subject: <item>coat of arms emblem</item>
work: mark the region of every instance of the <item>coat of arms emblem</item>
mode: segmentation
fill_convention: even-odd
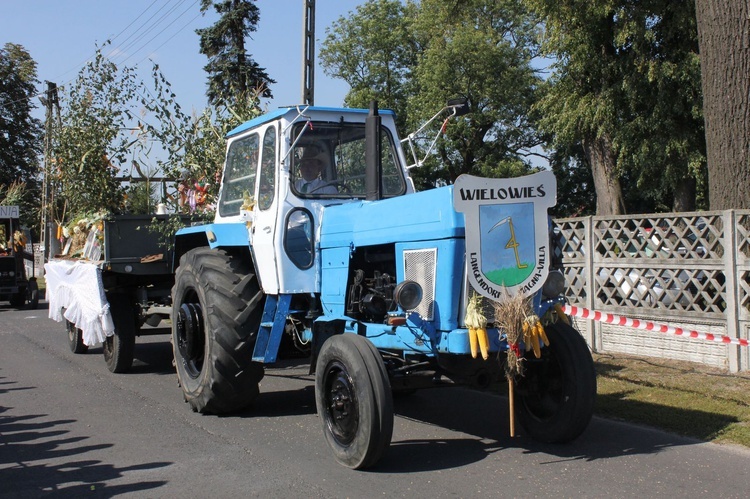
[[[469,282],[478,293],[493,300],[500,300],[507,294],[530,295],[542,287],[547,277],[550,257],[547,210],[556,204],[556,179],[552,172],[544,171],[532,175],[508,179],[491,179],[466,175],[459,176],[453,186],[454,208],[465,215],[466,266]]]

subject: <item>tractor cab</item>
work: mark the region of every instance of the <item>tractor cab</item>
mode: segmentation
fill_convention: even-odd
[[[373,190],[367,180],[367,151],[365,133],[368,110],[339,108],[303,107],[296,106],[280,109],[245,123],[228,134],[228,151],[214,225],[243,221],[248,225],[248,238],[263,290],[268,294],[320,292],[320,263],[315,257],[315,248],[319,241],[320,227],[323,212],[327,206],[345,204],[369,199],[368,189]],[[378,199],[389,198],[411,193],[414,189],[405,167],[406,161],[399,143],[393,111],[383,110],[378,128],[377,154],[380,171],[376,188]]]

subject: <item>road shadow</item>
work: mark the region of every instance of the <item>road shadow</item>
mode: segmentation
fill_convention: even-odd
[[[15,307],[11,306],[9,302],[3,300],[0,304],[0,312],[14,312],[12,311],[22,312],[47,311],[49,307],[47,302],[39,302],[36,308],[29,308],[28,304],[21,307]]]
[[[521,449],[528,454],[542,454],[550,457],[543,462],[575,460],[593,461],[627,455],[645,455],[657,453],[669,447],[696,444],[697,440],[670,434],[654,429],[595,417],[580,438],[566,444],[548,444],[537,441],[525,434],[520,424],[516,424],[516,437],[510,437],[510,422],[507,396],[459,387],[448,387],[423,390],[406,397],[397,397],[394,401],[396,416],[458,432],[464,435],[456,439],[412,440],[393,441],[386,458],[373,471],[393,473],[403,473],[454,468],[482,460],[488,455],[509,448]]]
[[[133,364],[130,370],[125,374],[146,374],[169,375],[175,375],[175,370],[173,362],[173,352],[171,343],[167,335],[164,340],[159,342],[153,341],[147,343],[136,341]]]
[[[171,462],[153,462],[140,464],[136,466],[119,467],[97,460],[86,459],[86,454],[92,451],[114,447],[114,444],[87,444],[89,436],[71,436],[67,426],[77,422],[73,419],[53,419],[47,414],[17,414],[13,407],[0,406],[0,483],[2,487],[0,497],[113,497],[126,493],[137,493],[155,489],[165,485],[167,481],[148,481],[123,485],[109,485],[108,482],[126,476],[128,472],[161,468],[171,465]],[[34,387],[8,387],[16,383],[1,378],[5,390],[33,390]]]

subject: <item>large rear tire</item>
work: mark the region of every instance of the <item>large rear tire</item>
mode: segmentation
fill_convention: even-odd
[[[109,370],[114,373],[125,373],[131,368],[134,356],[136,329],[134,306],[129,296],[124,294],[113,294],[108,297],[110,309],[115,329],[114,335],[107,337],[102,346],[105,361]]]
[[[355,469],[363,469],[374,465],[383,457],[391,442],[393,427],[393,404],[390,384],[382,358],[370,341],[354,334],[341,334],[329,338],[322,346],[316,365],[316,381],[315,385],[317,412],[323,423],[325,437],[337,461],[343,465]]]
[[[197,248],[186,253],[181,259],[173,289],[172,338],[177,375],[186,401],[197,412],[219,414],[240,410],[252,403],[259,393],[258,385],[264,374],[263,365],[251,361],[260,324],[265,300],[249,258],[210,248]]]
[[[577,438],[587,427],[592,417],[596,393],[596,376],[592,357],[584,340],[578,332],[570,326],[559,321],[544,327],[551,344],[542,350],[543,356],[537,360],[530,351],[526,355],[525,364],[525,375],[518,379],[516,413],[521,425],[529,435],[538,440],[549,443],[564,443]]]

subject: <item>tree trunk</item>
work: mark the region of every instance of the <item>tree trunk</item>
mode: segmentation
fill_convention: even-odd
[[[676,184],[674,189],[673,212],[684,212],[695,211],[696,203],[696,191],[697,187],[695,178],[685,178]]]
[[[750,0],[696,0],[696,11],[701,64],[704,118],[706,138],[710,210],[750,208],[750,103]]]
[[[592,171],[597,200],[596,215],[617,215],[624,214],[625,210],[623,197],[610,140],[605,136],[597,138],[583,140],[584,153]]]

